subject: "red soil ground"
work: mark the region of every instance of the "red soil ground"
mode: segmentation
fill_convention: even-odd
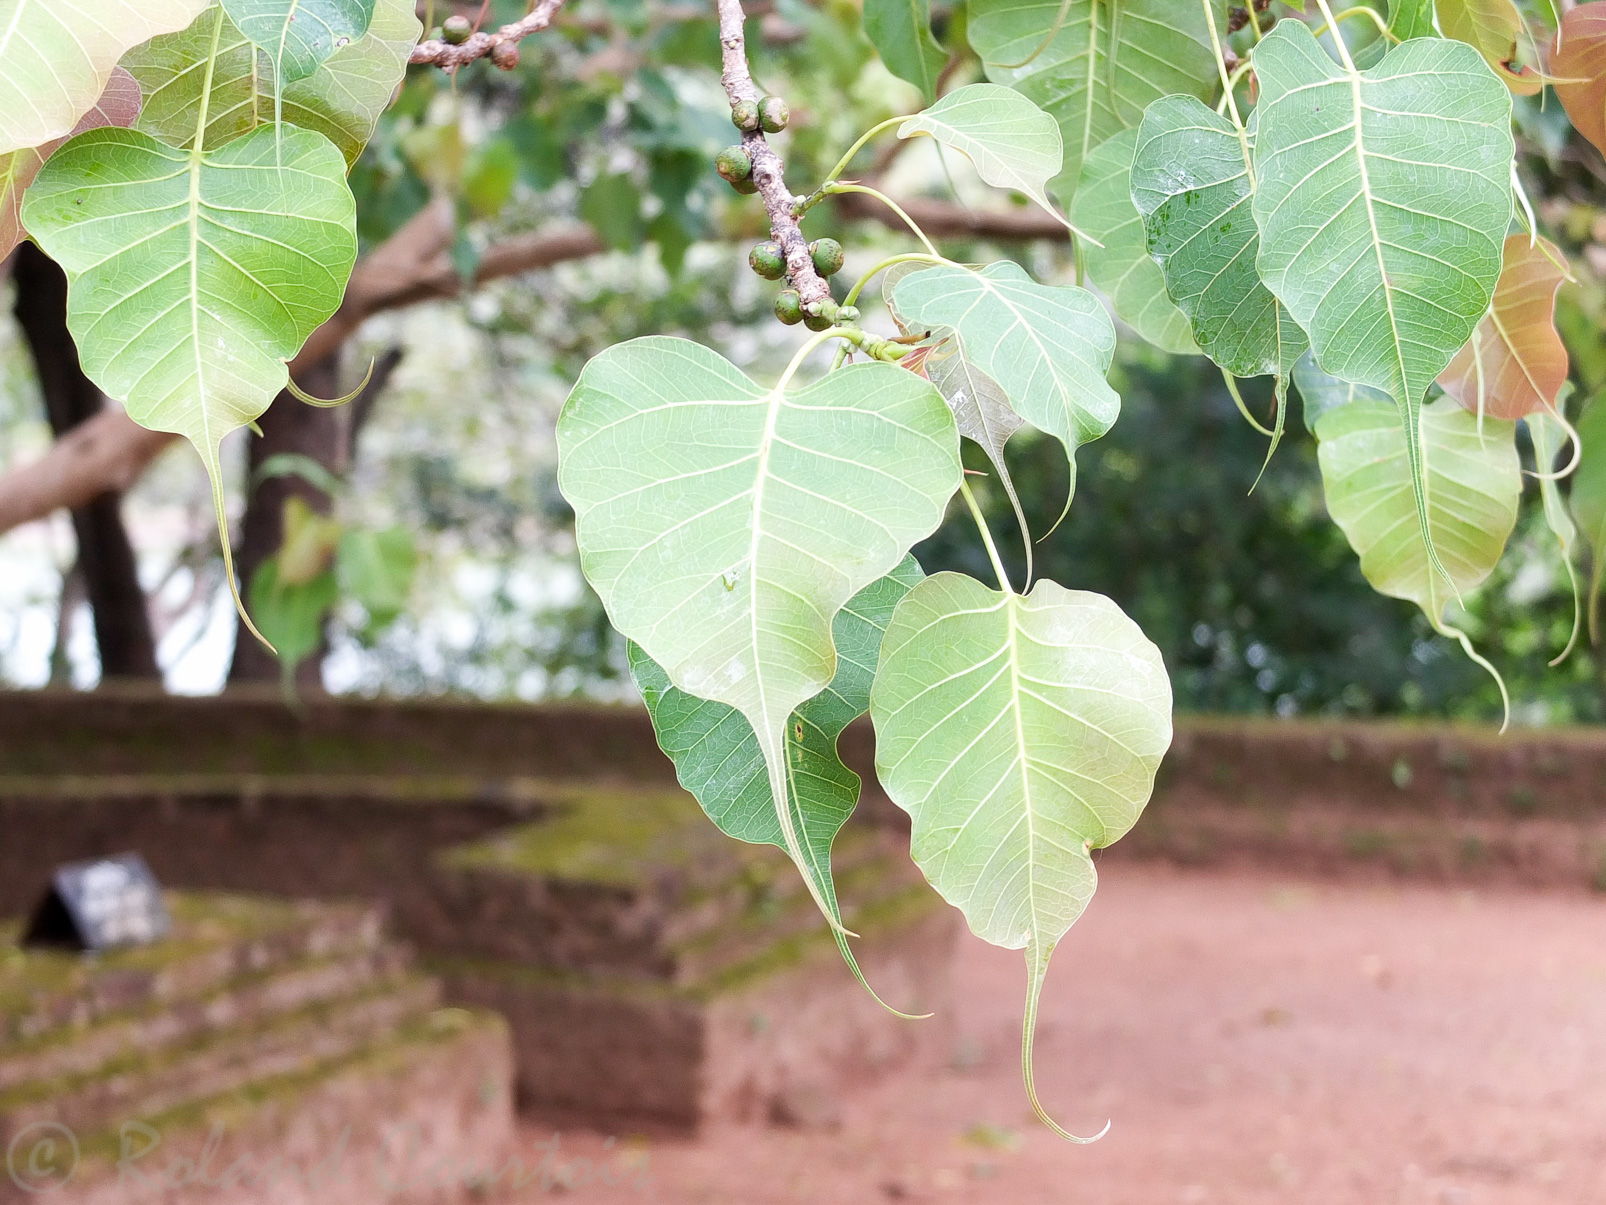
[[[1021,956],[963,938],[957,964],[957,1040],[949,1067],[906,1073],[845,1099],[840,1129],[725,1128],[691,1141],[605,1142],[599,1134],[564,1134],[552,1166],[571,1186],[527,1187],[519,1200],[541,1199],[555,1189],[574,1202],[763,1205],[774,1203],[996,1202],[1004,1205],[1595,1205],[1606,1202],[1606,901],[1593,895],[1296,882],[1250,871],[1200,872],[1122,863],[1105,869],[1099,896],[1058,954],[1042,1012],[1036,1080],[1062,1123],[1085,1133],[1113,1120],[1109,1136],[1091,1147],[1068,1147],[1032,1121],[1021,1093],[1017,1051]],[[629,1183],[608,1186],[591,1170],[600,1162]],[[552,1141],[548,1130],[527,1126],[524,1142]]]
[[[1154,865],[1110,864],[1091,909],[1060,949],[1047,988],[1038,1046],[1038,1080],[1047,1104],[1072,1131],[1094,1132],[1111,1118],[1109,1136],[1087,1148],[1061,1143],[1030,1118],[1019,1083],[1017,1034],[1024,974],[1020,955],[962,938],[957,967],[957,1037],[949,1067],[906,1072],[845,1099],[838,1129],[724,1128],[693,1141],[625,1139],[605,1146],[602,1135],[565,1133],[549,1166],[570,1184],[526,1187],[519,1202],[561,1194],[578,1204],[751,1205],[804,1201],[848,1205],[924,1202],[1050,1205],[1606,1205],[1606,899],[1588,894],[1295,882],[1262,873],[1182,871]],[[551,1132],[525,1127],[526,1156]],[[608,1186],[594,1170],[600,1162],[625,1183]]]

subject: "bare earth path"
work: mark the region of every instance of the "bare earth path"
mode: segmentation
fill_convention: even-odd
[[[880,1082],[846,1100],[839,1131],[724,1128],[695,1141],[603,1146],[600,1135],[564,1134],[554,1167],[572,1180],[564,1198],[575,1202],[756,1205],[800,1201],[869,1205],[898,1201],[1050,1205],[1606,1205],[1606,898],[1584,894],[1297,882],[1254,871],[1181,871],[1160,866],[1108,863],[1093,907],[1060,949],[1047,987],[1037,1061],[1044,1101],[1072,1131],[1094,1132],[1111,1117],[1111,1134],[1091,1148],[1063,1145],[1030,1119],[1019,1084],[1017,1035],[1024,974],[1020,957],[963,937],[958,962],[958,1032],[952,1066]],[[633,1183],[608,1187],[576,1157],[634,1167]],[[527,1154],[549,1131],[526,1127]],[[517,1200],[551,1199],[533,1184]]]

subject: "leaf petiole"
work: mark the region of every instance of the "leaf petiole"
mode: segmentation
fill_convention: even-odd
[[[882,202],[904,221],[933,257],[939,257],[935,246],[919,226],[898,203],[876,189],[865,185],[831,181],[822,185],[820,191],[828,196],[849,193],[859,193],[870,196]]]
[[[861,135],[828,173],[821,185],[811,197],[817,196],[823,198],[825,186],[835,181],[847,167],[855,155],[878,133],[909,120],[911,115],[898,115],[880,122]]]
[[[985,519],[967,481],[962,476],[959,488],[980,533],[1001,590],[1008,595],[1014,593]]]
[[[847,305],[854,305],[865,286],[878,274],[888,268],[904,262],[923,262],[957,267],[962,266],[940,256],[936,256],[921,252],[913,252],[889,256],[876,264],[863,274],[850,290],[842,304]]]

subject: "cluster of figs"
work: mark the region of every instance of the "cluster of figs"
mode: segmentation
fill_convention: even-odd
[[[855,306],[839,306],[830,296],[804,305],[797,289],[787,288],[778,293],[773,306],[777,318],[786,325],[805,324],[809,330],[821,331],[837,324],[855,324],[861,315]],[[732,123],[746,134],[758,131],[774,133],[786,128],[790,113],[783,98],[766,95],[756,101],[743,100],[732,106]],[[715,161],[716,170],[737,192],[745,195],[758,192],[751,157],[742,145],[733,145],[721,151]],[[768,280],[781,280],[788,271],[784,249],[777,242],[767,241],[754,246],[749,254],[749,264],[755,273]],[[814,267],[823,278],[833,275],[842,269],[845,257],[841,242],[827,236],[807,244]]]

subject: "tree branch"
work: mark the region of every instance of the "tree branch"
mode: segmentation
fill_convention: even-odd
[[[787,279],[798,291],[804,304],[824,300],[830,296],[829,286],[816,270],[794,208],[799,199],[791,194],[785,184],[781,160],[760,129],[743,135],[742,144],[752,163],[752,176],[770,219],[771,238],[782,250],[787,266]],[[722,54],[722,84],[732,107],[743,101],[757,102],[762,96],[752,79],[745,48],[744,15],[740,0],[717,0]]]
[[[411,51],[409,63],[415,65],[432,65],[446,69],[455,69],[489,55],[500,69],[510,70],[518,64],[518,43],[522,38],[548,28],[564,0],[540,0],[528,15],[493,32],[477,31],[458,45],[434,38],[422,41]]]

